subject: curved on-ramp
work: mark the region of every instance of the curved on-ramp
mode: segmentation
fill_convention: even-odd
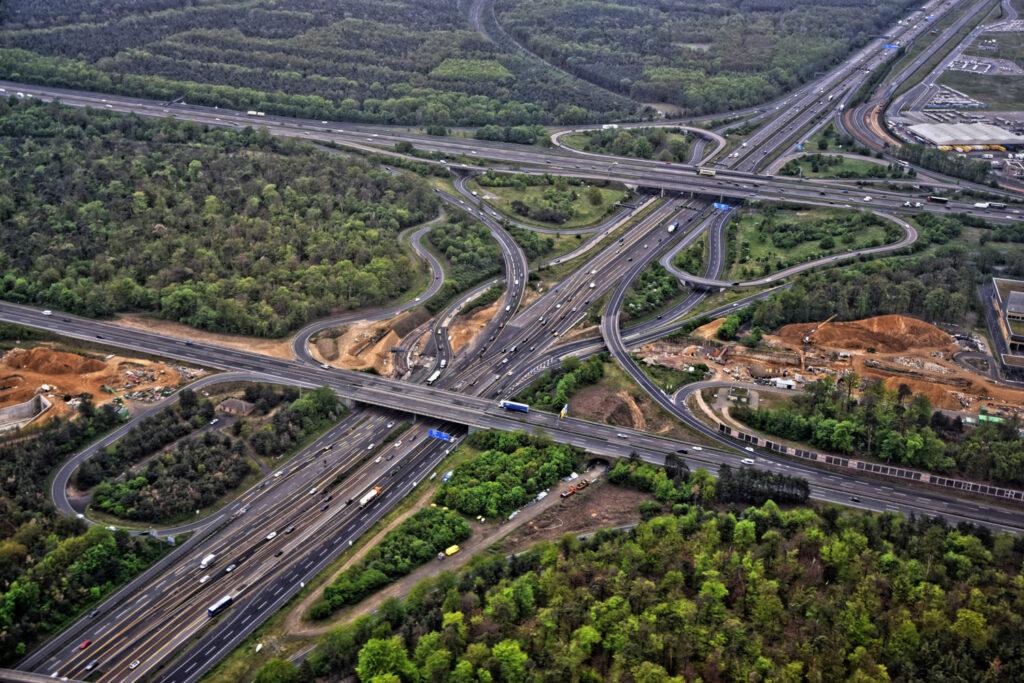
[[[89,444],[75,453],[63,463],[54,476],[50,486],[50,498],[59,513],[69,516],[83,515],[82,519],[88,524],[100,524],[81,513],[73,506],[67,494],[71,479],[81,464],[95,456],[98,452],[115,443],[141,424],[142,421],[159,413],[173,405],[180,399],[181,392],[188,389],[193,391],[218,384],[241,382],[280,382],[259,373],[229,372],[202,378],[180,388],[171,395],[139,413],[119,427],[100,439]],[[169,527],[152,527],[153,534],[159,536],[169,536],[193,531],[204,526],[221,512],[217,511],[201,519],[194,520],[186,524]]]
[[[419,225],[407,228],[403,233],[411,231],[410,243],[417,256],[429,265],[431,281],[426,290],[409,300],[389,306],[351,311],[341,315],[312,322],[299,330],[292,339],[293,352],[297,358],[312,363],[319,363],[311,354],[308,347],[310,339],[319,332],[357,321],[373,321],[384,320],[421,305],[440,291],[444,281],[444,273],[442,265],[430,250],[423,246],[422,239],[434,226],[445,219],[446,215],[443,211],[439,216]]]
[[[714,149],[704,155],[700,161],[695,163],[701,166],[716,157],[727,145],[727,140],[720,134],[710,130],[680,123],[656,122],[648,122],[644,123],[633,123],[613,124],[620,130],[640,128],[675,128],[686,131],[715,144]],[[569,134],[598,131],[604,128],[600,126],[584,126],[582,127],[561,130],[552,134],[550,138],[552,144],[560,148],[579,155],[589,156],[607,159],[620,159],[635,161],[634,157],[628,157],[583,151],[570,146],[561,141],[562,137]]]
[[[823,257],[787,268],[767,276],[751,280],[741,281],[731,281],[695,275],[677,268],[669,261],[665,266],[669,271],[687,285],[708,288],[745,288],[771,285],[800,273],[826,266],[841,263],[859,258],[898,251],[913,245],[919,237],[917,230],[908,222],[893,215],[881,212],[874,212],[876,215],[896,223],[904,232],[903,237],[896,242]]]

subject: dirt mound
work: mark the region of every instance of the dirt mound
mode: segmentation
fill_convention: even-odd
[[[392,348],[400,344],[400,337],[389,326],[387,322],[358,322],[345,327],[339,336],[323,336],[315,342],[313,347],[320,359],[342,368],[357,370],[373,369],[384,377],[390,375],[393,369],[393,359]]]
[[[954,343],[949,335],[933,325],[917,319],[899,315],[885,315],[852,322],[831,322],[817,329],[813,337],[813,345],[846,350],[862,350],[873,349],[880,353],[893,353],[925,348],[946,348]],[[786,344],[795,347],[800,347],[804,336],[814,330],[818,323],[788,324],[778,332],[778,338]]]
[[[3,357],[3,363],[11,368],[27,370],[42,374],[55,375],[74,374],[78,375],[92,373],[106,370],[108,366],[104,362],[70,353],[57,351],[43,347],[35,347],[31,349],[13,349]]]
[[[478,309],[469,316],[458,315],[449,327],[450,344],[453,352],[457,353],[470,343],[495,315],[501,302],[497,301],[488,306]]]
[[[643,430],[647,427],[642,411],[630,395],[624,391],[612,392],[603,387],[595,386],[582,389],[570,402],[570,414],[584,415],[589,419],[600,421],[607,424]]]
[[[723,317],[712,321],[702,326],[697,328],[692,332],[692,336],[702,339],[714,339],[720,326],[722,325],[725,319]]]
[[[318,353],[325,359],[329,361],[337,360],[338,352],[336,339],[332,338],[320,338],[315,341],[315,345]]]

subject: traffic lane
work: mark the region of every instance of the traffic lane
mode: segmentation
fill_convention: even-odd
[[[421,240],[443,216],[434,219],[414,229],[410,242],[415,253],[427,262],[431,275],[431,280],[426,290],[409,301],[387,307],[372,309],[362,309],[340,316],[313,322],[298,331],[293,338],[293,352],[296,357],[311,363],[318,363],[312,356],[308,348],[309,339],[316,333],[342,325],[358,321],[374,321],[387,319],[419,306],[439,292],[443,285],[444,273],[442,265],[430,250],[423,247]]]
[[[243,506],[237,501],[224,509],[225,515],[219,515],[176,550],[160,560],[127,585],[105,600],[87,615],[49,642],[45,648],[41,648],[20,663],[23,668],[37,666],[44,660],[51,664],[57,660],[51,658],[46,660],[47,650],[59,651],[72,645],[72,637],[76,646],[86,634],[104,630],[102,619],[110,619],[117,608],[121,607],[127,595],[159,585],[158,579],[165,569],[181,562],[183,558],[190,554],[200,542],[204,543],[217,532],[234,533],[243,525],[248,524],[248,520],[239,520],[238,515],[227,517],[226,512],[236,512]],[[327,441],[340,438],[346,432],[357,428],[363,421],[361,416],[353,413],[313,443],[283,468],[287,471],[284,482],[289,482],[295,471],[303,470],[305,458],[304,453],[320,448]],[[276,487],[267,493],[268,508],[275,504],[274,494],[281,489]],[[254,515],[259,515],[264,511],[259,501],[252,506]],[[296,486],[301,490],[304,482],[300,481]],[[222,553],[227,546],[217,546]],[[212,543],[224,543],[214,539]],[[180,565],[175,574],[180,573]]]
[[[613,438],[618,430],[609,426],[573,418],[559,419],[537,414],[510,414],[488,401],[432,389],[399,383],[372,376],[349,377],[355,373],[336,372],[321,373],[331,378],[326,383],[340,393],[351,395],[355,387],[363,393],[360,399],[398,409],[483,428],[510,429],[522,428],[530,432],[544,431],[560,442],[592,449],[598,455],[620,457],[629,456],[629,447]],[[281,364],[286,366],[281,379],[287,381],[302,381],[312,373],[303,366]],[[645,439],[654,438],[664,452],[672,452],[688,444],[679,440],[643,435]],[[24,309],[10,304],[1,304],[4,318],[14,317],[6,311]],[[48,329],[53,323],[46,323],[46,318],[36,313],[39,326]],[[133,332],[132,343],[139,343],[139,337],[146,338],[145,333]],[[621,430],[629,436],[643,434],[634,430]],[[245,356],[242,352],[233,351],[230,353]],[[19,317],[16,321],[24,323],[24,318]]]
[[[237,623],[237,628],[215,628],[207,632],[185,658],[173,664],[160,678],[171,683],[190,683],[197,680],[223,656],[234,649],[238,644],[289,600],[310,580],[317,575],[329,564],[383,517],[419,484],[423,477],[438,466],[445,456],[445,449],[439,441],[415,468],[403,475],[397,486],[387,489],[373,504],[369,512],[359,517],[355,523],[350,522],[331,544],[331,550],[316,555],[318,559],[306,566],[304,574],[284,577],[267,587],[248,603],[247,607],[233,614],[229,623]]]
[[[241,565],[248,556],[247,552],[259,546],[268,530],[256,526],[280,523],[282,530],[287,523],[299,524],[299,519],[291,515],[295,493],[304,492],[309,476],[297,480],[289,476],[282,479],[267,477],[273,486],[259,502],[252,505],[247,516],[239,514],[240,504],[235,502],[230,509],[236,510],[219,538],[212,538],[203,550],[191,558],[183,553],[178,555],[175,565],[168,568],[167,573],[171,574],[172,586],[165,588],[168,576],[144,588],[130,599],[132,603],[116,614],[108,614],[106,628],[102,624],[91,633],[94,642],[86,651],[72,650],[70,660],[64,660],[60,665],[63,674],[74,674],[88,661],[100,658],[110,659],[110,653],[103,654],[108,648],[125,646],[109,640],[113,637],[123,640],[132,634],[151,629],[149,615],[163,601],[187,602],[191,595],[202,590],[211,591],[224,575],[213,569],[210,573],[214,580],[205,585],[195,582],[203,572],[198,566],[200,557],[213,552],[218,558],[220,568],[236,563]],[[352,420],[342,428],[336,428],[304,450],[302,461],[285,465],[289,475],[303,469],[310,453],[315,455],[320,452],[321,444],[329,440],[338,441],[344,436],[361,439],[372,435],[373,420]],[[230,576],[234,581],[243,576],[241,572]],[[317,476],[312,470],[305,470],[303,474]],[[320,475],[329,478],[334,472]],[[108,635],[116,627],[117,633]],[[341,463],[343,470],[348,463]]]
[[[660,164],[635,160],[630,162],[592,163],[587,158],[580,158],[569,168],[564,156],[551,152],[514,150],[498,145],[484,145],[479,141],[449,139],[445,140],[417,138],[422,147],[431,151],[446,151],[469,155],[485,152],[489,158],[501,161],[515,161],[549,167],[538,169],[534,172],[552,172],[556,170],[571,175],[580,175],[574,171],[583,170],[600,173],[602,178],[639,182],[646,185],[676,189],[668,184],[671,179],[665,174],[693,173],[694,168],[679,164]],[[362,133],[338,133],[329,127],[316,131],[316,123],[286,125],[278,123],[269,127],[272,133],[282,135],[296,135],[318,141],[362,145],[367,141],[380,141],[381,136],[366,139],[357,137]],[[724,177],[752,180],[756,179],[781,187],[789,185],[788,181],[778,178],[768,178],[752,173],[722,171]],[[717,194],[725,190],[719,183],[708,183],[709,178],[703,178],[703,188],[685,187],[685,191],[701,191]],[[223,125],[226,112],[222,110],[210,120],[201,120],[211,125]],[[407,134],[395,134],[385,139],[397,141],[413,139]],[[164,116],[152,107],[145,112],[151,115]],[[192,112],[192,116],[209,118],[209,114]],[[378,153],[391,154],[387,149],[378,149]],[[21,85],[24,89],[33,89],[33,86]],[[246,119],[251,125],[251,117]],[[793,198],[802,201],[803,197]]]
[[[204,605],[213,602],[215,596],[225,591],[234,592],[238,586],[246,589],[257,584],[260,578],[251,576],[253,569],[260,571],[266,561],[282,563],[277,569],[285,570],[295,550],[288,550],[288,557],[280,561],[270,557],[272,537],[264,537],[272,531],[280,533],[284,551],[290,546],[301,545],[332,522],[321,513],[319,496],[312,497],[300,486],[289,491],[285,505],[271,514],[258,515],[255,511],[245,519],[250,519],[221,542],[228,547],[208,546],[203,552],[216,552],[218,570],[205,570],[213,580],[205,583],[197,581],[204,570],[198,567],[200,557],[183,558],[182,565],[175,574],[179,582],[169,590],[188,593],[172,604],[164,604],[163,611],[172,610],[169,623],[166,616],[160,620],[160,629],[153,629],[150,625],[159,614],[151,614],[154,609],[142,595],[134,604],[135,628],[125,627],[123,622],[126,611],[116,616],[121,622],[117,652],[101,655],[95,643],[83,654],[87,657],[105,657],[100,663],[101,668],[108,667],[111,659],[120,660],[123,667],[134,656],[146,651],[146,642],[153,642],[166,651],[188,633],[204,624]],[[367,486],[363,475],[370,475],[371,482],[383,477],[387,470],[401,464],[389,465],[384,468],[373,466],[381,461],[379,456],[376,461],[363,463],[334,493],[339,497],[361,491]],[[381,438],[371,419],[359,432],[348,437],[347,442],[355,442],[344,458],[343,471],[359,460],[368,439]],[[322,491],[336,475],[334,471],[320,473],[317,490]],[[192,606],[200,611],[190,614],[181,612],[182,606],[197,602],[202,604]],[[286,524],[297,530],[294,535],[284,534]],[[150,665],[160,657],[150,653],[146,658]],[[147,670],[148,666],[133,670],[133,675],[140,675]],[[204,589],[207,595],[205,599],[192,598]],[[237,566],[234,572],[223,572],[225,567]],[[73,666],[61,673],[76,673]],[[132,640],[134,633],[144,641]],[[379,420],[390,419],[379,415]]]
[[[495,341],[494,348],[501,346],[504,359],[492,371],[496,373],[488,388],[493,398],[500,395],[502,386],[530,364],[529,356],[525,352],[513,363],[505,366],[512,354],[505,355],[506,349],[525,350],[528,345],[528,353],[540,353],[557,339],[570,330],[585,314],[590,301],[598,299],[630,266],[634,254],[659,248],[660,240],[656,235],[666,223],[674,219],[686,220],[679,206],[669,203],[643,221],[630,234],[630,241],[614,244],[563,282],[535,304],[516,321],[520,325],[519,334]],[[484,369],[475,381],[485,374]]]

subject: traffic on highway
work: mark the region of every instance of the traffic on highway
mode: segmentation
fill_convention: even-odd
[[[1024,512],[1016,499],[965,498],[959,491],[822,466],[742,441],[708,425],[692,412],[688,399],[703,383],[669,396],[640,368],[631,352],[640,344],[663,337],[696,317],[727,315],[775,293],[798,274],[913,248],[920,235],[907,217],[915,213],[960,214],[1008,224],[1024,220],[1020,197],[991,203],[949,198],[914,186],[872,187],[869,193],[854,183],[773,176],[763,172],[771,161],[830,121],[844,122],[865,145],[875,134],[863,125],[869,105],[846,111],[850,96],[893,57],[883,44],[909,45],[926,33],[925,25],[906,22],[870,42],[827,73],[745,119],[759,125],[737,144],[727,135],[685,122],[677,123],[703,139],[688,164],[579,152],[560,143],[560,137],[589,127],[567,128],[554,134],[551,148],[425,134],[401,127],[318,121],[2,81],[8,91],[64,104],[153,117],[173,117],[209,126],[262,128],[272,134],[400,158],[396,142],[446,157],[415,162],[442,164],[455,174],[452,185],[433,188],[445,211],[484,224],[501,251],[503,274],[462,292],[400,341],[399,353],[423,339],[430,362],[416,368],[403,359],[404,380],[336,368],[319,358],[313,347],[318,334],[358,321],[384,321],[419,307],[443,289],[445,266],[423,241],[435,221],[412,226],[403,235],[428,272],[426,286],[413,298],[391,305],[332,316],[303,327],[291,340],[291,359],[0,301],[0,320],[114,350],[129,350],[220,371],[191,385],[196,389],[227,382],[268,382],[305,388],[329,387],[353,408],[344,418],[226,506],[187,523],[151,531],[159,538],[189,533],[189,539],[21,661],[18,669],[49,677],[101,681],[196,682],[384,518],[421,483],[435,476],[440,465],[470,429],[526,430],[607,459],[635,457],[658,466],[678,456],[713,473],[736,462],[805,478],[814,499],[872,510],[939,517],[1024,534]],[[900,228],[898,241],[815,258],[745,282],[725,278],[730,223],[740,203],[783,202],[802,206],[847,208],[870,212]],[[605,351],[655,403],[690,429],[695,438],[684,440],[530,409],[512,398],[544,371],[571,357],[584,358]],[[466,184],[485,170],[616,181],[634,189],[638,197],[584,228],[561,230],[504,215]],[[625,327],[622,321],[626,296],[646,268],[658,263],[681,282],[687,292],[669,309]],[[49,486],[51,500],[62,515],[86,515],[67,494],[77,468],[178,398],[174,394],[65,460]],[[455,351],[449,331],[458,313],[495,285],[504,289],[494,314],[469,342]],[[580,245],[539,270],[514,237],[512,228],[580,237]],[[677,255],[704,238],[708,244],[702,272],[689,273],[673,264]],[[932,0],[918,11],[939,17],[964,4],[962,0]],[[743,287],[757,290],[716,306],[710,296]],[[926,50],[902,72],[908,77],[932,55]],[[902,79],[868,102],[889,102]],[[595,312],[598,332],[579,328]],[[954,26],[979,18],[969,10]],[[557,266],[559,277],[540,277]]]

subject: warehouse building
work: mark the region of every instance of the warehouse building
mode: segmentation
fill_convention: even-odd
[[[998,145],[1007,147],[1024,145],[1024,136],[1018,135],[998,126],[987,123],[928,123],[910,126],[906,129],[920,141],[937,146],[957,147],[982,146]]]

